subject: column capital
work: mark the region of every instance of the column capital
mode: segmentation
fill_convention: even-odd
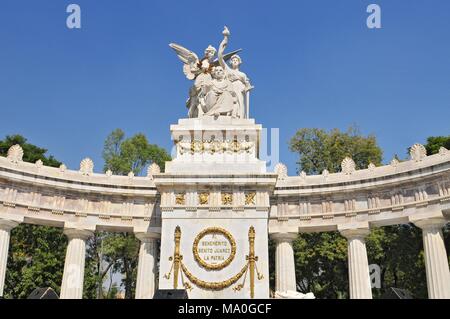
[[[84,229],[69,228],[65,228],[63,232],[68,238],[69,240],[72,239],[78,238],[79,239],[86,240],[90,237],[94,235],[94,232],[90,230]]]
[[[370,229],[368,228],[357,228],[351,229],[341,229],[340,231],[341,235],[348,239],[348,240],[355,239],[360,238],[358,239],[363,239],[367,237],[370,233]]]
[[[134,233],[136,237],[137,238],[142,242],[149,242],[160,239],[161,238],[161,234],[160,233],[152,232],[137,232],[135,233]]]
[[[298,233],[290,233],[284,232],[281,232],[277,233],[273,233],[271,234],[271,238],[275,240],[277,242],[291,242],[297,238],[298,237]]]
[[[11,220],[1,219],[0,220],[0,229],[2,230],[9,231],[16,227],[20,224],[20,222]]]
[[[415,225],[423,230],[433,230],[438,229],[436,230],[440,230],[449,222],[444,218],[427,218],[423,219],[412,221],[414,225]]]

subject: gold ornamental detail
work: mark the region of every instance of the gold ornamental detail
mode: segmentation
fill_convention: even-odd
[[[248,272],[250,272],[250,298],[255,298],[255,280],[262,280],[264,277],[258,270],[257,266],[258,256],[255,255],[255,230],[252,225],[249,229],[248,237],[249,243],[249,253],[246,257],[246,262],[241,270],[236,274],[230,278],[222,281],[213,282],[209,282],[199,279],[191,273],[183,262],[183,257],[180,253],[181,230],[178,225],[175,229],[174,239],[175,241],[174,255],[168,258],[172,263],[169,273],[163,275],[165,279],[169,280],[173,272],[173,285],[174,289],[178,289],[178,279],[181,277],[182,286],[188,290],[193,290],[191,283],[200,288],[218,291],[231,286],[236,283],[242,278],[242,282],[231,289],[236,292],[242,290],[245,286]],[[184,274],[190,282],[184,281]]]
[[[182,271],[191,282],[198,287],[205,289],[212,290],[221,290],[226,288],[232,285],[238,281],[246,272],[248,268],[248,264],[245,264],[241,271],[232,277],[226,280],[218,282],[208,282],[200,279],[196,277],[191,273],[189,271],[183,263],[182,262],[181,267]]]
[[[256,194],[255,192],[251,192],[246,194],[245,195],[245,205],[255,205],[256,203],[255,196],[256,198]]]
[[[221,196],[222,201],[222,205],[232,205],[233,199],[233,194],[228,192],[226,193],[222,193]]]
[[[184,206],[185,204],[185,193],[179,193],[175,195],[177,196],[176,197],[175,199],[176,205]]]
[[[199,199],[199,204],[202,205],[208,205],[209,201],[209,193],[207,192],[203,192],[198,195]]]
[[[219,227],[211,227],[202,231],[198,234],[194,240],[193,247],[193,252],[195,260],[204,268],[210,270],[220,270],[228,266],[233,260],[235,256],[236,252],[236,243],[231,233],[224,229]],[[208,263],[200,257],[199,252],[199,248],[198,246],[201,239],[205,236],[211,234],[220,234],[224,236],[228,241],[230,243],[231,249],[229,257],[223,262],[218,264],[212,264]]]
[[[250,141],[244,140],[240,141],[236,140],[227,140],[223,141],[215,140],[211,140],[207,141],[203,140],[197,140],[187,141],[181,140],[176,143],[181,154],[198,154],[207,153],[211,154],[220,153],[250,153],[254,147],[255,143]]]

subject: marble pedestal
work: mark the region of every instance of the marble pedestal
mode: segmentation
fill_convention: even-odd
[[[159,289],[187,288],[190,298],[269,298],[268,247],[268,217],[270,205],[269,198],[276,184],[277,174],[266,173],[266,163],[258,158],[260,134],[262,127],[250,119],[235,119],[228,117],[204,117],[192,119],[182,119],[175,125],[171,126],[172,137],[175,143],[176,155],[172,161],[166,163],[165,173],[153,175],[155,184],[161,194],[162,227]]]
[[[170,173],[195,172],[201,173],[210,172],[230,174],[240,173],[244,172],[249,173],[262,173],[266,172],[266,163],[258,159],[259,143],[262,126],[255,123],[253,119],[236,119],[229,117],[214,117],[207,116],[200,118],[184,119],[180,119],[177,125],[171,125],[170,129],[176,148],[176,155],[174,159],[166,164],[166,172]]]
[[[245,213],[223,210],[219,212],[195,212],[163,213],[159,286],[160,289],[173,289],[176,276],[177,288],[182,289],[187,287],[183,284],[188,283],[188,294],[190,299],[252,299],[252,284],[253,286],[253,298],[269,298],[269,290],[268,245],[267,212],[262,212]],[[209,269],[201,265],[195,258],[195,239],[203,230],[218,228],[228,231],[235,243],[235,256],[228,265],[222,269]],[[248,265],[250,252],[249,231],[252,226],[255,231],[255,238],[254,245],[256,260],[254,270],[249,269],[232,284],[228,284]],[[182,263],[187,271],[183,271],[181,267],[177,273],[174,272],[174,253],[176,249],[175,231],[178,225],[180,231],[179,248]],[[223,256],[224,261],[230,254],[211,253],[209,254],[201,254],[205,262],[212,265],[218,263],[206,258],[217,256]],[[214,243],[213,236],[205,237],[199,242],[198,249],[206,248],[202,244]],[[209,285],[216,284],[218,289],[204,288],[197,280]],[[220,233],[215,239],[220,242],[226,240]],[[221,247],[212,247],[212,249],[221,249]],[[231,248],[227,243],[225,249]]]

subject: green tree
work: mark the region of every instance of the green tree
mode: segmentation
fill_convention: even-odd
[[[289,146],[291,151],[299,155],[298,168],[298,172],[303,171],[308,174],[318,174],[326,169],[331,173],[335,173],[341,171],[341,162],[347,155],[355,161],[357,169],[366,168],[370,162],[380,166],[382,159],[382,151],[377,144],[375,136],[371,135],[367,136],[362,136],[356,126],[351,126],[346,132],[342,132],[338,129],[334,129],[328,132],[322,129],[314,128],[304,128],[297,131],[290,141]]]
[[[105,162],[104,171],[111,170],[114,174],[121,175],[125,175],[132,171],[136,175],[141,175],[145,167],[152,163],[158,164],[163,171],[165,164],[165,162],[170,160],[171,158],[167,151],[160,147],[154,144],[150,144],[144,134],[139,133],[129,138],[125,138],[125,133],[120,129],[116,129],[106,138],[102,155]]]
[[[319,298],[348,298],[347,240],[341,236],[339,232],[325,232],[321,233],[300,234],[294,244],[298,290],[305,293],[311,291]],[[373,135],[363,136],[355,126],[351,126],[347,131],[343,132],[338,129],[334,129],[328,132],[322,129],[312,128],[305,128],[298,130],[289,143],[290,150],[298,154],[299,158],[297,172],[303,171],[309,174],[318,174],[326,169],[332,173],[341,171],[341,161],[348,155],[355,161],[357,169],[366,168],[370,162],[380,166],[382,159],[382,151]]]
[[[381,268],[381,289],[373,289],[374,298],[380,297],[389,287],[394,287],[406,289],[412,293],[415,298],[427,298],[427,292],[425,268],[423,254],[423,247],[421,230],[412,224],[386,226],[381,228],[373,228],[366,241],[369,263],[373,263],[378,264]]]
[[[84,298],[89,299],[104,299],[109,297],[108,291],[105,291],[103,283],[106,280],[118,258],[119,257],[114,248],[110,243],[112,240],[112,234],[104,232],[95,232],[94,235],[89,238],[87,242],[86,259],[86,268],[91,276],[85,276],[84,285]]]
[[[88,254],[90,267],[97,273],[96,287],[98,298],[106,298],[111,297],[111,291],[104,293],[102,287],[107,274],[111,268],[113,272],[122,274],[122,285],[125,291],[125,298],[132,298],[135,290],[139,249],[139,242],[133,234],[127,233],[104,233],[100,236],[98,233],[88,244]],[[163,171],[166,162],[171,159],[170,155],[162,148],[154,144],[150,144],[144,134],[139,133],[129,138],[125,138],[125,133],[120,129],[116,129],[106,138],[102,154],[105,162],[104,171],[110,170],[117,175],[126,175],[131,171],[136,175],[142,175],[146,167],[152,163],[158,164]]]
[[[21,146],[24,152],[23,161],[27,162],[34,163],[38,160],[42,160],[43,164],[47,166],[55,167],[59,167],[62,163],[58,161],[51,155],[47,156],[46,157],[47,149],[41,148],[27,142],[26,138],[20,135],[8,135],[4,140],[0,140],[0,156],[6,156],[8,151],[10,147],[17,144]]]
[[[374,290],[374,297],[379,297],[390,287],[395,287],[408,289],[418,298],[426,298],[426,284],[421,230],[412,225],[394,225],[385,227],[372,229],[367,239],[368,256],[369,262],[378,264],[381,268],[381,277],[382,286],[380,290]],[[327,233],[300,234],[294,245],[298,286],[302,292],[313,291],[318,298],[348,298],[347,242],[337,231]],[[290,141],[290,149],[299,155],[298,170],[311,174],[317,174],[326,169],[332,172],[340,172],[341,161],[349,155],[355,162],[358,169],[366,168],[369,163],[380,165],[382,160],[382,151],[373,135],[363,136],[353,125],[345,132],[334,129],[328,132],[321,129],[300,129]],[[429,152],[437,152],[440,146],[446,143],[447,139],[439,137],[429,139],[426,147]]]
[[[439,153],[438,152],[441,147],[445,147],[446,149],[450,149],[450,136],[437,136],[435,137],[431,136],[433,137],[428,137],[425,147],[427,151],[427,155],[431,155]]]
[[[5,298],[26,298],[36,287],[51,287],[59,294],[62,279],[67,241],[61,229],[52,227],[26,224],[22,224],[12,230],[10,244],[4,294]],[[19,135],[11,135],[0,141],[0,156],[6,156],[9,148],[14,145],[18,144],[23,148],[24,154],[23,161],[34,163],[38,160],[42,160],[45,165],[54,167],[58,167],[61,163],[52,156],[46,156],[47,150],[36,146],[27,142],[27,139]]]
[[[318,298],[335,299],[347,298],[348,294],[347,290],[348,282],[347,276],[348,272],[347,263],[347,241],[337,232],[325,232],[321,233],[301,234],[294,243],[294,247],[296,264],[296,274],[299,290],[304,293],[313,291]]]

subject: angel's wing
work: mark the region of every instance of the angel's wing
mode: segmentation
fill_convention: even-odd
[[[187,78],[190,80],[194,79],[198,70],[197,65],[199,61],[198,56],[193,52],[187,49],[180,45],[174,43],[170,43],[169,45],[176,53],[179,59],[184,63],[183,67],[183,71]]]
[[[176,53],[178,57],[184,64],[188,64],[197,63],[199,60],[197,55],[193,52],[187,49],[180,45],[174,43],[170,43],[169,45]]]
[[[224,61],[228,61],[232,56],[242,51],[242,49],[238,49],[238,50],[233,51],[226,54],[224,54],[223,59],[224,57]],[[219,65],[219,63],[218,59],[216,59],[213,61],[213,65],[215,66]]]

